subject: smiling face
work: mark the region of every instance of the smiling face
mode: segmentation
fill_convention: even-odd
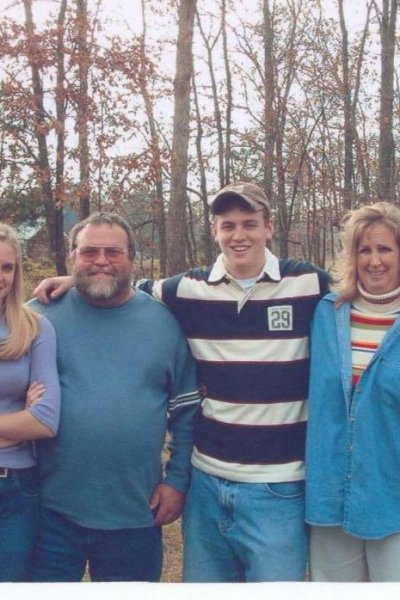
[[[87,224],[78,234],[76,240],[76,249],[72,251],[73,275],[76,287],[81,294],[87,298],[90,303],[100,306],[114,306],[124,303],[132,294],[131,282],[133,274],[133,261],[128,250],[128,236],[121,226],[104,224],[98,225]]]
[[[361,237],[357,250],[357,276],[362,286],[367,293],[379,295],[388,293],[397,288],[400,284],[400,250],[393,232],[388,226],[383,223],[378,223],[372,225],[366,229]]]
[[[244,279],[259,276],[265,262],[265,250],[266,242],[272,239],[273,231],[272,221],[266,221],[262,210],[254,212],[241,209],[236,207],[214,217],[212,228],[213,235],[223,254],[224,265],[229,274],[239,279]]]
[[[5,300],[12,288],[16,271],[17,263],[16,252],[10,243],[4,240],[0,240],[0,314],[3,312],[5,304]]]

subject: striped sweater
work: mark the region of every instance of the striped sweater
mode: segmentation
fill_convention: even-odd
[[[355,388],[360,378],[386,334],[388,330],[399,316],[400,308],[400,301],[398,295],[398,290],[384,296],[376,296],[368,295],[359,287],[359,291],[363,293],[352,304],[350,313],[351,327],[352,369],[352,387]]]
[[[212,268],[198,269],[153,283],[149,282],[140,286],[168,305],[179,321],[187,337],[198,366],[199,380],[204,397],[196,429],[192,465],[207,473],[230,480],[245,482],[270,482],[302,480],[307,412],[306,407],[309,370],[309,334],[311,321],[316,304],[327,291],[329,280],[327,274],[310,264],[276,258],[267,250],[265,268],[251,290],[245,290],[225,271],[221,255]]]

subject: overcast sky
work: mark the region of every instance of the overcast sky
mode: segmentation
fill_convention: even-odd
[[[125,20],[128,24],[130,28],[136,32],[140,32],[141,28],[141,17],[140,0],[102,0],[103,10],[117,19]],[[349,25],[362,26],[366,8],[367,0],[345,0],[345,6],[346,20]],[[44,18],[48,13],[58,5],[58,0],[33,0],[33,5],[34,17],[39,20]],[[22,3],[17,0],[0,0],[0,14],[16,14],[16,12],[22,15],[23,13]],[[337,5],[337,0],[321,0],[321,4],[326,12],[329,16],[336,17],[338,12]],[[253,8],[256,0],[237,0],[237,5],[246,8]],[[220,5],[220,0],[207,0],[207,9],[211,10],[214,4],[216,8]],[[95,6],[96,2],[93,0],[88,0],[89,6]],[[275,2],[284,2],[287,0],[275,0]],[[149,5],[152,0],[145,0]],[[149,21],[149,28],[151,28],[151,21]],[[20,7],[16,8],[19,3]]]

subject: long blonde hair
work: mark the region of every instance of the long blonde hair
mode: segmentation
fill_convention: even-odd
[[[4,312],[5,322],[8,329],[8,334],[6,338],[0,342],[0,360],[9,360],[16,359],[23,355],[29,348],[33,339],[37,335],[39,328],[39,316],[35,313],[23,305],[23,282],[21,245],[13,228],[0,222],[0,242],[7,242],[13,249],[16,256],[16,263],[13,283],[10,291],[4,300]]]
[[[340,299],[350,301],[354,299],[358,294],[357,287],[357,253],[360,241],[364,233],[371,225],[376,224],[386,225],[394,234],[397,245],[400,247],[400,209],[392,203],[382,201],[369,205],[363,206],[346,214],[342,222],[341,241],[342,246],[337,263],[332,272],[334,279],[336,282],[332,287],[339,295]]]

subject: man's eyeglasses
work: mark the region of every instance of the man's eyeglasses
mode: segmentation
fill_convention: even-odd
[[[115,263],[121,261],[123,257],[127,252],[127,250],[122,248],[111,246],[100,247],[94,246],[84,246],[76,249],[76,251],[84,262],[91,262],[97,260],[103,251],[105,257],[109,262],[113,262]]]

